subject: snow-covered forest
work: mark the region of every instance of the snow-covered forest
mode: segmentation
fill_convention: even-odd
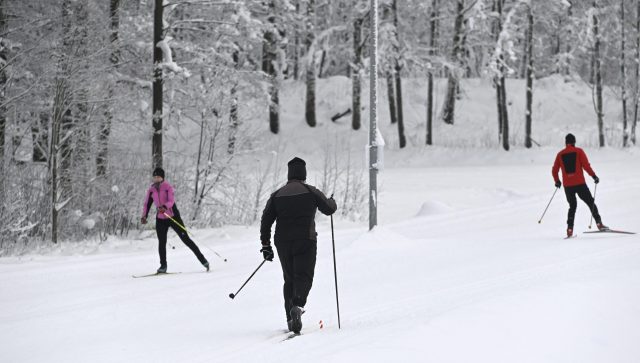
[[[349,183],[356,192],[364,186],[361,147],[345,147],[345,142],[368,132],[369,1],[312,0],[226,1],[76,0],[54,1],[1,1],[2,50],[0,129],[2,177],[1,244],[38,240],[57,241],[126,234],[137,227],[140,191],[154,165],[165,166],[183,197],[182,207],[192,225],[253,224],[266,197],[279,182],[278,173],[291,140],[287,132],[307,126],[313,139],[325,139],[313,154],[323,161],[325,175],[343,200],[343,212],[351,218],[361,218],[367,195],[346,195]],[[432,146],[517,149],[550,145],[543,130],[550,112],[536,94],[537,81],[554,79],[590,90],[593,104],[580,122],[586,130],[583,146],[629,147],[636,142],[639,34],[638,1],[507,1],[503,0],[413,1],[380,1],[379,59],[380,123],[389,150]],[[482,116],[483,133],[463,121],[474,88],[466,82],[482,82],[482,93],[494,92],[495,109]]]
[[[312,362],[640,362],[640,241],[635,233],[640,229],[640,150],[636,144],[640,94],[640,0],[0,0],[0,350],[0,362]],[[320,213],[310,220],[317,231],[310,292],[300,334],[289,340],[291,316],[282,313],[282,253],[274,236],[277,258],[270,263],[260,223],[271,195],[287,183],[292,157],[306,159],[306,182],[334,199],[338,210],[330,218]],[[595,169],[580,186],[593,195],[600,216],[578,199],[575,220],[567,221],[568,179],[555,180],[550,171],[571,132]],[[159,250],[162,207],[152,199],[152,181],[160,194],[159,166],[171,186],[185,226],[168,231],[166,261]],[[374,204],[377,221],[369,228]]]
[[[596,200],[607,225],[634,233],[639,229],[640,157],[636,132],[640,107],[640,0],[0,0],[0,339],[11,347],[0,350],[0,361],[282,361],[290,357],[280,338],[281,270],[269,263],[236,302],[225,297],[261,262],[259,223],[269,196],[287,182],[287,162],[296,156],[306,159],[309,182],[337,202],[335,238],[344,304],[343,331],[337,330],[330,247],[334,220],[318,215],[318,268],[303,332],[324,331],[287,342],[296,354],[314,352],[305,361],[638,362],[640,353],[634,341],[640,338],[639,241],[635,235],[581,235],[590,228],[588,208],[578,200],[577,238],[564,241],[567,205],[562,190],[555,194],[551,168],[568,132],[575,134],[601,180]],[[186,226],[212,265],[212,274],[192,274],[194,259],[171,230],[169,236],[170,270],[186,273],[142,282],[130,275],[155,271],[157,243],[153,211],[149,224],[140,223],[144,200],[155,167],[164,167]],[[378,189],[377,194],[370,193],[369,131],[379,131]],[[367,229],[372,199],[378,211],[377,228]],[[373,39],[377,39],[377,67],[372,67]],[[168,332],[154,318],[169,313],[166,321]],[[370,15],[378,3],[376,29]],[[378,128],[369,127],[374,109]],[[84,347],[62,349],[79,340]],[[372,105],[372,87],[377,90],[377,104]],[[373,68],[378,82],[370,87]],[[35,341],[45,348],[30,351]]]

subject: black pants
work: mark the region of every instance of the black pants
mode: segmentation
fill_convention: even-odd
[[[317,245],[316,241],[310,240],[292,240],[294,241],[276,242],[276,246],[283,271],[284,281],[283,291],[284,299],[284,304],[287,320],[290,320],[290,311],[293,306],[305,307],[308,295],[312,286],[316,261]]]
[[[186,232],[172,221],[168,219],[156,219],[156,230],[159,243],[158,249],[159,253],[161,266],[167,266],[166,255],[167,234],[170,226],[173,229],[185,245],[195,254],[199,261],[203,264],[207,261],[193,240],[191,240]],[[172,218],[184,227],[184,223],[178,214]]]
[[[590,209],[593,216],[595,220],[598,224],[602,223],[597,207],[591,194],[586,184],[578,185],[577,186],[565,187],[565,192],[567,200],[569,203],[569,207],[567,223],[568,227],[569,228],[573,229],[576,210],[577,208],[577,202],[576,193],[579,198],[585,202]]]

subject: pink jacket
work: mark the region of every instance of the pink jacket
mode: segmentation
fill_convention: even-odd
[[[164,181],[158,185],[154,183],[149,188],[146,195],[143,207],[143,217],[147,218],[152,202],[157,208],[163,205],[166,209],[166,214],[174,218],[173,207],[175,203],[173,187],[168,182]],[[165,215],[157,212],[157,219],[168,219]]]

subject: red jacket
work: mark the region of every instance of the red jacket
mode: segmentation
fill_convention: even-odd
[[[595,173],[591,167],[588,158],[583,150],[572,145],[567,145],[566,148],[559,152],[556,157],[552,170],[552,174],[555,181],[559,181],[558,171],[562,168],[562,178],[564,186],[568,187],[586,184],[583,172],[584,169],[591,177],[595,176]]]

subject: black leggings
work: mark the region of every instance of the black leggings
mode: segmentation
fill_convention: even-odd
[[[156,230],[159,243],[158,248],[161,266],[167,266],[166,255],[167,236],[169,227],[173,229],[185,245],[195,254],[199,261],[203,264],[207,262],[206,258],[202,254],[195,242],[191,240],[186,232],[172,221],[168,219],[160,219],[156,218]],[[179,215],[172,218],[183,226],[185,225]]]
[[[590,209],[593,216],[595,220],[598,224],[602,223],[601,218],[599,214],[598,209],[591,194],[589,189],[586,184],[576,185],[578,186],[565,187],[565,192],[567,200],[569,203],[569,207],[567,223],[568,227],[569,228],[573,229],[576,210],[577,208],[577,202],[576,193],[579,198],[585,202]]]
[[[293,240],[295,241],[276,242],[276,246],[282,267],[284,279],[283,293],[284,297],[284,304],[287,320],[290,320],[290,311],[293,306],[305,307],[307,298],[312,286],[316,261],[317,243],[312,240]]]

